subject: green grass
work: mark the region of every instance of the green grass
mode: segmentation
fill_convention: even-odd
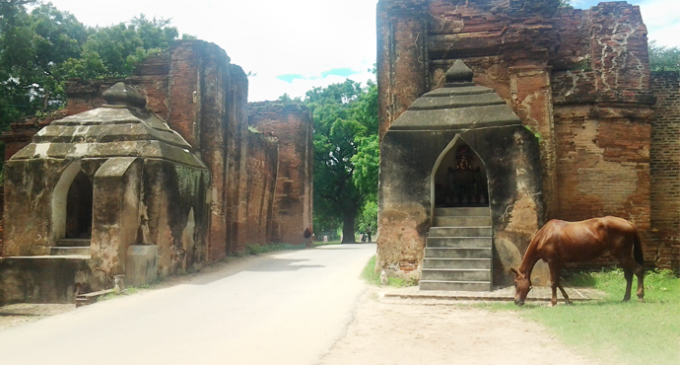
[[[369,284],[377,286],[381,286],[380,279],[380,273],[375,273],[375,268],[376,256],[374,255],[369,261],[362,271],[361,277]],[[396,278],[389,277],[387,286],[396,287],[405,287],[418,285],[418,282],[415,280],[407,280]]]
[[[607,295],[606,300],[589,302],[577,302],[572,306],[560,305],[554,308],[530,305],[519,308],[510,303],[489,304],[483,307],[490,310],[516,310],[524,317],[540,323],[547,327],[564,343],[585,353],[623,365],[653,364],[657,365],[676,364],[680,363],[680,280],[669,271],[648,271],[644,279],[645,287],[645,303],[639,303],[635,294],[637,279],[633,280],[632,298],[630,302],[621,302],[626,288],[622,270],[609,270],[594,273],[580,273],[564,278],[573,286],[588,286],[604,291]],[[559,303],[563,303],[562,296],[558,293]]]

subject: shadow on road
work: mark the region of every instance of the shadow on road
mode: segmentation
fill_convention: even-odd
[[[270,257],[267,261],[264,257],[254,259],[262,260],[254,264],[248,264],[248,261],[235,262],[230,260],[221,262],[203,270],[199,273],[193,275],[197,276],[182,284],[195,285],[207,285],[219,280],[224,279],[242,272],[273,272],[296,271],[301,269],[316,268],[322,268],[326,266],[322,265],[305,265],[295,264],[301,262],[310,261],[307,259],[279,259]],[[173,279],[169,279],[160,284],[159,287],[164,287],[176,285],[177,283],[173,283]]]
[[[267,262],[244,270],[242,271],[259,272],[271,272],[294,271],[306,268],[322,268],[326,266],[322,265],[294,265],[295,263],[309,261],[308,259],[291,260],[283,259],[273,259],[273,263],[271,262]]]

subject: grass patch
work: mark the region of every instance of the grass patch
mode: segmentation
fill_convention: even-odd
[[[362,271],[361,277],[369,284],[377,286],[381,286],[380,279],[380,273],[375,273],[375,268],[376,256],[374,255],[369,261]],[[389,277],[387,286],[396,287],[406,287],[418,285],[417,281],[413,279],[411,280],[407,280],[396,278]]]
[[[670,270],[647,272],[644,279],[645,287],[645,303],[639,303],[635,294],[637,279],[633,280],[632,300],[625,303],[621,301],[625,292],[625,279],[621,269],[590,273],[578,273],[565,278],[570,285],[594,287],[607,293],[606,299],[602,301],[586,302],[576,302],[573,306],[562,305],[552,308],[530,305],[519,308],[510,303],[485,305],[485,309],[496,310],[510,309],[519,311],[521,316],[539,322],[553,331],[565,344],[584,350],[594,356],[621,364],[632,365],[653,364],[658,365],[677,364],[680,357],[680,280]],[[562,298],[558,291],[559,303],[563,303]]]

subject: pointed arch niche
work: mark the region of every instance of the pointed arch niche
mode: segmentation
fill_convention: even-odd
[[[486,167],[483,161],[467,142],[458,134],[456,135],[440,155],[433,168],[431,182],[431,200],[436,208],[453,207],[489,207],[489,191]]]
[[[52,209],[53,239],[70,238],[91,238],[92,222],[93,185],[89,177],[83,172],[79,160],[70,164],[63,172],[53,192]]]

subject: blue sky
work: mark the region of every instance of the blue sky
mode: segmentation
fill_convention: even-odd
[[[180,31],[217,44],[226,50],[232,61],[253,74],[249,80],[249,101],[255,101],[276,99],[284,93],[294,96],[303,96],[308,89],[344,81],[347,77],[362,82],[374,77],[369,71],[375,62],[376,50],[375,7],[378,0],[127,0],[117,0],[115,4],[96,0],[50,0],[58,9],[70,12],[85,24],[106,26],[126,21],[142,13],[148,17],[169,18]],[[680,0],[629,0],[631,4],[641,5],[644,20],[649,30],[649,38],[667,46],[680,46]],[[576,8],[588,8],[600,2],[592,0],[572,0]]]

